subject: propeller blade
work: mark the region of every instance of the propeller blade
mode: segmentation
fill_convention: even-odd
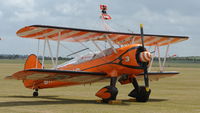
[[[144,48],[144,37],[143,28],[143,24],[140,24],[140,28],[141,36],[142,47]]]
[[[144,80],[146,91],[149,91],[149,82],[148,71],[147,64],[149,64],[145,62],[144,65]],[[140,24],[140,28],[141,36],[142,47],[144,48],[144,38],[143,28],[143,24]],[[144,50],[145,50],[146,49],[144,49]]]

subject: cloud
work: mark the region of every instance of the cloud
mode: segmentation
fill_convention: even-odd
[[[15,22],[24,21],[31,20],[40,19],[38,18],[43,19],[42,17],[46,17],[49,16],[49,13],[44,10],[40,11],[30,10],[28,11],[22,11],[24,12],[18,11],[14,11],[14,13],[13,17],[10,18],[10,21],[17,21]]]
[[[2,1],[1,1],[3,5],[7,6],[5,7],[14,8],[20,8],[22,10],[31,10],[35,5],[35,0],[4,0]]]
[[[78,8],[79,7],[82,5],[78,4],[71,4],[66,3],[62,4],[59,4],[55,6],[55,8],[57,12],[62,12],[60,13],[68,15],[71,14],[76,14],[77,16],[78,12],[80,15],[79,11],[80,12]]]
[[[198,21],[200,18],[200,16],[192,16],[181,14],[181,12],[170,10],[169,9],[166,13],[170,23],[174,24],[183,25],[190,25],[188,26],[195,24],[200,24],[200,22]]]
[[[93,1],[95,0],[2,0],[0,6],[0,14],[1,28],[0,26],[1,35],[8,40],[5,44],[1,44],[1,48],[0,53],[6,53],[7,49],[7,45],[9,45],[10,40],[15,40],[10,46],[10,51],[22,54],[30,50],[26,48],[33,48],[35,47],[31,40],[22,39],[20,40],[16,40],[17,38],[15,32],[22,27],[29,25],[38,24],[51,25],[67,27],[73,27],[93,29],[102,29],[101,24],[99,17],[100,13],[99,6],[101,4],[108,4],[108,13],[112,16],[112,20],[107,22],[114,28],[118,31],[130,32],[128,30],[136,32],[139,32],[139,24],[144,23],[145,33],[157,34],[180,35],[188,35],[192,39],[176,45],[178,49],[171,50],[174,52],[180,53],[180,55],[187,55],[188,52],[190,56],[191,55],[200,55],[198,51],[200,39],[198,38],[199,34],[198,29],[200,25],[200,13],[198,13],[200,1],[196,0],[182,0],[180,5],[180,0],[174,0],[173,2],[156,0],[147,1],[145,0],[127,0],[126,2],[118,0],[113,1],[109,0]],[[185,47],[185,45],[190,45],[193,51],[184,51],[180,50]],[[28,44],[23,45],[24,42]]]
[[[3,15],[3,13],[0,9],[0,19]]]
[[[34,18],[37,14],[37,12],[35,10],[35,0],[3,0],[1,4],[2,4],[1,6],[3,11],[4,11],[6,15],[5,14],[5,18],[9,19],[9,21],[23,21],[27,19],[33,18],[34,20]]]

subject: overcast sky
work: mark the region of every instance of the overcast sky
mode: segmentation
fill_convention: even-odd
[[[37,24],[58,26],[83,28],[92,29],[102,29],[99,17],[100,13],[99,6],[100,4],[104,4],[108,5],[108,13],[112,16],[112,20],[108,22],[112,28],[118,31],[130,32],[130,30],[134,32],[139,32],[139,24],[144,24],[144,33],[156,34],[179,35],[188,36],[191,38],[183,43],[173,44],[170,48],[170,54],[176,54],[180,56],[200,56],[200,50],[199,52],[200,43],[200,39],[199,35],[200,29],[200,1],[198,0],[131,0],[0,0],[0,36],[3,40],[0,41],[0,54],[27,54],[36,53],[37,47],[37,41],[32,39],[26,39],[20,38],[15,35],[16,31],[25,26]],[[74,47],[74,44],[68,43],[62,43],[70,47]],[[69,52],[63,50],[60,55],[65,55]],[[51,44],[55,46],[57,44],[53,42]]]

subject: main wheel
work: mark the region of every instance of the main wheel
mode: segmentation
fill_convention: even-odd
[[[129,96],[134,97],[135,97],[137,102],[147,102],[149,99],[149,95],[150,97],[151,90],[147,91],[146,92],[146,88],[143,86],[142,85],[139,89],[139,92],[134,89],[134,90],[129,93]]]
[[[96,96],[100,97],[101,99],[102,97],[102,101],[106,103],[107,103],[112,100],[116,100],[116,97],[118,93],[118,89],[115,87],[111,86],[107,86],[99,90],[96,94]]]
[[[38,92],[34,91],[33,93],[33,97],[36,97],[40,94]]]

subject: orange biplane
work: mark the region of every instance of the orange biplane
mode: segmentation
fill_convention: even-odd
[[[105,80],[110,79],[110,84],[104,87],[97,92],[96,96],[100,97],[105,103],[115,100],[118,93],[118,89],[116,87],[116,82],[118,81],[122,84],[127,84],[132,83],[134,88],[129,94],[130,97],[134,97],[139,102],[144,102],[148,101],[151,91],[149,87],[149,80],[157,80],[160,78],[171,76],[178,74],[178,72],[167,72],[163,71],[163,67],[166,60],[165,58],[162,66],[160,62],[161,71],[157,72],[152,72],[147,69],[152,66],[153,59],[155,55],[148,51],[144,46],[155,46],[159,52],[159,46],[165,46],[169,47],[169,45],[175,43],[183,41],[188,39],[190,37],[184,36],[154,35],[150,34],[144,34],[142,25],[140,34],[132,33],[117,32],[105,31],[82,29],[62,27],[39,25],[31,25],[23,28],[16,32],[18,36],[24,38],[31,38],[35,39],[44,40],[44,46],[42,62],[41,64],[39,60],[36,55],[33,54],[28,57],[24,66],[24,70],[17,72],[10,76],[5,77],[8,79],[13,79],[22,80],[26,88],[34,89],[33,96],[38,96],[38,89],[51,88],[65,86],[78,85],[91,83]],[[75,43],[79,43],[85,47],[87,46],[82,43],[90,41],[100,51],[91,53],[81,56],[75,58],[62,64],[58,65],[58,59],[61,41],[65,41]],[[48,47],[52,62],[54,68],[48,69],[44,69],[44,58],[46,45]],[[57,41],[57,51],[56,58],[55,61],[50,47],[49,40]],[[109,48],[103,50],[102,47],[97,44],[97,42],[104,42],[108,44]],[[144,79],[144,86],[140,86],[137,81],[143,79]]]

